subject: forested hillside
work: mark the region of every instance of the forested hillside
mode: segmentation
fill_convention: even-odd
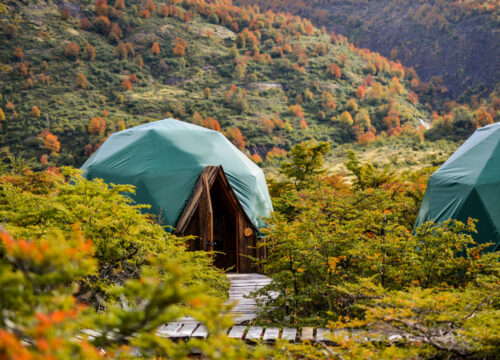
[[[346,36],[357,46],[368,48],[392,59],[399,59],[407,66],[413,66],[423,81],[442,88],[441,97],[471,102],[477,101],[477,97],[487,97],[490,91],[496,87],[500,78],[500,35],[498,28],[500,21],[500,4],[494,0],[424,0],[420,1],[402,0],[302,0],[298,1],[282,0],[273,1],[263,0],[254,1],[244,0],[235,0],[239,4],[258,4],[262,9],[285,10],[308,18],[317,26],[326,26],[328,31],[334,31]]]
[[[342,37],[315,28],[308,20],[281,13],[261,13],[255,8],[242,8],[231,5],[230,1],[174,0],[164,2],[146,1],[54,1],[7,1],[0,25],[5,40],[0,43],[1,74],[0,141],[4,149],[27,159],[37,168],[61,164],[79,166],[112,132],[143,123],[172,116],[224,132],[240,148],[257,160],[284,156],[294,143],[313,138],[337,144],[348,142],[368,143],[378,136],[391,136],[406,133],[421,138],[420,126],[431,121],[431,109],[420,104],[417,93],[420,82],[414,71],[370,51],[358,49]]]

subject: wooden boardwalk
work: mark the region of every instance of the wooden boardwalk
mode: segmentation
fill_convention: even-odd
[[[294,342],[299,341],[322,342],[329,343],[330,329],[320,328],[305,327],[301,329],[285,327],[281,328],[270,326],[265,327],[259,326],[252,326],[250,322],[256,318],[256,303],[254,299],[247,297],[253,292],[260,289],[271,282],[270,278],[266,276],[254,273],[242,274],[233,273],[227,275],[230,282],[229,297],[228,303],[235,304],[231,312],[234,316],[234,321],[235,325],[227,331],[228,336],[232,338],[244,340],[248,342],[273,342],[279,339]],[[205,326],[199,323],[194,318],[183,318],[178,321],[169,323],[165,325],[158,330],[158,335],[174,339],[187,340],[190,338],[207,338],[209,335]],[[355,334],[341,330],[342,335],[349,337]]]
[[[226,274],[230,282],[229,297],[228,303],[234,303],[235,305],[232,310],[235,324],[239,324],[256,319],[256,303],[254,299],[246,297],[251,294],[250,293],[260,289],[272,281],[269,277],[259,274],[253,273],[243,274],[231,273],[233,274]]]

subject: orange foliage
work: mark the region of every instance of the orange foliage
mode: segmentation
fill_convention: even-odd
[[[97,30],[102,34],[106,34],[109,32],[111,23],[107,16],[99,16],[98,18],[94,20],[94,24]]]
[[[296,104],[298,105],[290,105],[289,108],[289,112],[295,116],[296,117],[300,118],[304,117],[304,114],[302,109],[300,105]]]
[[[114,23],[112,26],[109,34],[111,38],[117,41],[123,36],[123,33],[118,24]]]
[[[96,0],[95,6],[95,10],[98,16],[106,16],[108,13],[108,5],[106,0]]]
[[[62,20],[66,20],[65,21],[70,19],[71,18],[71,14],[69,10],[65,8],[60,10],[60,16]]]
[[[85,88],[87,85],[87,81],[85,75],[81,73],[79,73],[76,78],[75,83],[78,88]]]
[[[262,158],[256,153],[252,155],[251,154],[250,159],[253,161],[257,164],[259,164],[263,162]]]
[[[64,53],[65,56],[72,59],[77,59],[79,54],[80,48],[77,43],[68,43],[65,48]]]
[[[300,123],[299,127],[304,130],[309,128],[309,127],[305,119],[306,118],[302,118],[300,122]]]
[[[359,136],[358,141],[359,144],[366,145],[376,139],[376,135],[371,131],[369,131]]]
[[[281,158],[285,156],[286,156],[287,153],[286,150],[279,148],[276,147],[276,146],[271,149],[271,150],[267,152],[266,156],[266,160],[269,160],[275,158]]]
[[[157,42],[155,42],[152,44],[151,51],[154,55],[158,55],[160,54],[160,50],[159,43]]]
[[[40,159],[40,162],[43,167],[46,167],[48,163],[48,158],[46,154],[43,154]]]
[[[145,19],[149,19],[150,15],[150,11],[148,9],[142,8],[144,9],[141,9],[139,14],[140,16],[141,17]]]
[[[116,0],[114,6],[115,9],[117,10],[121,10],[125,9],[125,4],[124,0]]]
[[[44,130],[40,135],[43,140],[45,149],[49,150],[53,154],[59,152],[60,148],[60,143],[57,136],[53,134],[48,130]]]
[[[128,91],[132,89],[132,83],[130,79],[128,78],[124,78],[121,84],[121,85],[124,90]]]
[[[18,47],[16,47],[14,51],[14,55],[18,60],[22,60],[23,58],[23,52],[22,48]]]
[[[147,10],[151,12],[151,13],[156,11],[156,7],[153,1],[151,0],[147,0],[145,7]]]
[[[138,79],[136,75],[135,74],[131,74],[129,77],[129,80],[133,83],[137,83],[138,81]]]
[[[31,110],[31,116],[36,117],[40,117],[41,112],[40,111],[38,107],[37,106],[33,106]]]
[[[211,117],[208,117],[208,118],[204,120],[204,125],[205,127],[213,130],[220,131],[221,129],[219,122],[215,119]]]
[[[331,64],[327,66],[327,73],[331,78],[336,79],[340,79],[341,77],[341,70],[339,66],[335,64]]]
[[[104,134],[106,130],[106,121],[101,117],[95,117],[91,119],[91,120],[88,127],[88,132],[93,135],[104,135]]]
[[[246,142],[240,129],[236,127],[237,128],[231,128],[226,130],[225,135],[238,149],[243,151],[245,149],[246,143]]]
[[[80,19],[79,23],[79,27],[83,30],[89,30],[91,28],[91,24],[87,17],[83,17],[85,18]]]
[[[83,51],[83,57],[88,60],[92,60],[91,61],[95,59],[95,49],[91,44],[87,43]]]
[[[176,56],[184,56],[186,51],[185,48],[187,44],[187,42],[183,39],[179,37],[176,37],[175,41],[174,39],[174,43],[173,54]]]
[[[365,97],[367,89],[366,86],[359,85],[355,93],[357,98],[359,99],[363,99]]]

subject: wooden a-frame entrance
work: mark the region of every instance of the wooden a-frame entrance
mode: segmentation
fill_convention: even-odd
[[[223,269],[239,272],[255,272],[255,266],[249,257],[258,258],[259,251],[256,247],[257,236],[257,230],[244,211],[221,166],[207,166],[202,170],[191,196],[177,224],[176,233],[180,235],[192,235],[197,236],[195,240],[190,241],[189,246],[191,250],[217,251],[212,260],[213,265]]]

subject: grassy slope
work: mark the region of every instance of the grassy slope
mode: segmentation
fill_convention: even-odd
[[[19,29],[17,38],[0,42],[0,56],[3,72],[0,76],[2,97],[0,104],[7,116],[0,135],[1,144],[15,154],[36,159],[49,152],[43,148],[37,135],[45,128],[50,129],[61,141],[60,156],[50,155],[49,161],[55,164],[80,165],[86,157],[84,150],[85,144],[90,144],[95,148],[103,139],[100,135],[89,135],[87,128],[91,118],[109,112],[107,133],[118,130],[118,121],[123,120],[127,127],[171,116],[190,121],[195,110],[205,117],[212,116],[220,122],[222,130],[239,126],[247,140],[247,149],[264,155],[274,145],[288,150],[292,144],[312,137],[338,143],[353,141],[352,131],[335,125],[330,119],[344,111],[347,100],[355,97],[354,92],[366,75],[365,68],[369,61],[346,42],[331,43],[329,37],[316,30],[313,36],[292,36],[284,31],[286,40],[291,46],[300,45],[308,56],[305,74],[292,69],[295,60],[291,53],[282,58],[273,54],[272,63],[264,65],[248,58],[246,73],[242,80],[234,77],[235,61],[230,53],[236,34],[225,26],[209,23],[206,18],[195,13],[188,23],[173,17],[162,18],[156,12],[148,19],[141,18],[136,14],[142,3],[134,0],[125,2],[127,7],[117,19],[111,19],[112,23],[117,22],[124,31],[123,41],[132,43],[137,54],[142,54],[144,66],[137,65],[133,58],[120,59],[113,53],[117,43],[91,29],[85,32],[78,27],[78,19],[86,15],[91,20],[96,17],[93,4],[82,3],[71,6],[72,19],[66,21],[61,19],[58,7],[52,3],[28,3],[8,2],[9,14],[1,17],[1,27],[14,23]],[[381,100],[359,102],[368,110],[373,124],[380,133],[383,129],[382,123],[390,104],[398,108],[402,123],[417,124],[417,118],[430,119],[427,110],[419,104],[413,105],[406,100],[407,89],[400,95],[391,94],[386,88],[394,75],[389,71],[382,71],[374,75],[374,80],[384,86]],[[314,93],[313,100],[302,103],[309,129],[300,129],[300,120],[289,113],[288,108],[307,87]],[[81,49],[78,61],[64,56],[64,47],[69,42],[77,43],[82,50],[87,42],[96,47],[95,61],[83,60]],[[225,95],[233,84],[246,91],[247,110],[242,110],[232,101],[225,103]],[[332,92],[338,108],[328,112],[325,120],[316,120],[316,113],[322,109],[321,94],[326,91]],[[271,53],[275,45],[273,39],[278,29],[272,27],[261,30],[260,53]],[[341,67],[343,76],[340,80],[331,80],[326,73],[327,64],[338,63],[341,53],[347,56],[347,65]],[[271,131],[263,131],[261,119],[276,114],[293,128],[277,128]],[[173,39],[180,37],[187,41],[185,59],[172,55]],[[139,80],[130,92],[121,88],[121,81],[131,74],[136,74]],[[74,86],[77,73],[83,73],[89,84],[85,90]],[[255,89],[255,82],[280,84],[282,88],[263,90]],[[315,55],[314,50],[317,43],[325,44],[329,50],[326,55]],[[150,50],[153,41],[158,41],[161,51],[159,56],[153,55]],[[30,75],[22,76],[18,70],[22,62],[27,63]],[[23,62],[13,56],[16,47],[22,47],[24,55]],[[41,117],[30,116],[32,106],[37,106],[41,111]],[[208,100],[202,96],[204,87],[211,87],[212,95]],[[41,74],[50,76],[50,82],[47,86],[39,81]],[[14,104],[18,119],[7,109],[9,101]],[[29,78],[34,82],[32,88],[25,88]],[[408,86],[408,80],[401,79],[403,86]],[[241,54],[250,49],[239,49]]]

